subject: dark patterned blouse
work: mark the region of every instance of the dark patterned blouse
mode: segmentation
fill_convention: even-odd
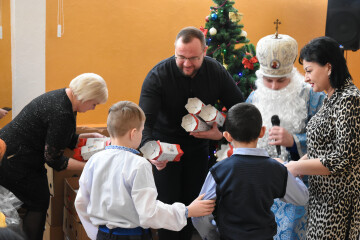
[[[51,167],[58,171],[67,168],[69,158],[63,156],[64,149],[68,147],[73,149],[76,145],[79,135],[75,134],[76,128],[76,113],[73,112],[72,105],[66,93],[65,89],[60,89],[45,93],[36,98],[26,105],[18,115],[8,124],[0,130],[0,138],[4,140],[7,146],[7,160],[12,169],[7,169],[17,171],[20,175],[22,170],[38,170],[44,167],[45,162]]]
[[[309,208],[309,213],[307,239],[358,239],[360,231],[360,123],[360,91],[349,78],[343,87],[336,89],[333,95],[324,101],[323,106],[311,120],[307,126],[307,136],[308,156],[310,159],[319,158],[322,164],[330,170],[331,174],[323,176],[317,175],[309,177],[309,189],[310,193]]]

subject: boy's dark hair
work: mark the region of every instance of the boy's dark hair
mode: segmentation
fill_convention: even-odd
[[[306,45],[302,48],[300,52],[299,62],[302,66],[304,60],[308,62],[315,62],[322,66],[327,65],[325,64],[330,63],[332,67],[330,77],[330,85],[334,88],[340,88],[345,84],[345,80],[351,76],[348,70],[345,58],[339,44],[333,39],[329,37],[319,37],[312,40]]]
[[[256,140],[259,136],[262,126],[262,117],[260,112],[257,107],[252,104],[248,103],[238,103],[229,109],[225,122],[225,129],[231,136],[235,141],[248,143]]]

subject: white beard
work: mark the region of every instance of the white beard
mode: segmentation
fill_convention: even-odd
[[[276,150],[276,145],[268,145],[268,130],[272,127],[271,118],[274,115],[278,115],[280,120],[280,126],[286,129],[291,134],[301,133],[305,131],[305,123],[307,119],[307,112],[306,99],[304,99],[300,96],[304,83],[304,77],[298,72],[296,68],[293,68],[293,70],[289,77],[291,82],[284,88],[279,90],[274,90],[270,89],[263,84],[263,77],[258,70],[256,73],[257,77],[256,84],[257,88],[254,94],[252,103],[259,109],[262,115],[263,125],[266,126],[266,132],[263,138],[259,139],[257,147],[266,149],[271,157],[278,157]],[[281,146],[281,158],[288,161],[289,155],[285,147]]]

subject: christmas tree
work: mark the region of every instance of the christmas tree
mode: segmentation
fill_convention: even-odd
[[[201,29],[205,35],[208,47],[207,55],[214,58],[222,64],[227,69],[246,99],[251,92],[255,89],[255,83],[256,77],[255,73],[259,66],[254,46],[247,37],[246,31],[242,30],[244,26],[241,22],[243,14],[239,13],[233,6],[235,2],[228,0],[212,0],[217,5],[210,7],[210,14],[205,19],[206,21],[205,28],[201,27]],[[217,158],[216,152],[220,147],[220,145],[227,142],[223,139],[220,141],[211,141],[210,148],[209,163],[209,167],[213,165]],[[221,102],[219,101],[214,105],[218,110],[226,112],[226,110]]]
[[[215,7],[210,7],[210,14],[205,18],[206,22],[205,27],[200,29],[204,32],[208,46],[207,55],[216,59],[226,68],[231,75],[243,94],[245,100],[254,89],[256,77],[255,72],[259,67],[259,64],[256,58],[255,48],[253,44],[249,44],[250,40],[247,37],[247,33],[241,29],[245,26],[240,23],[243,15],[236,10],[233,6],[235,2],[227,0],[214,0],[212,1],[218,5]]]

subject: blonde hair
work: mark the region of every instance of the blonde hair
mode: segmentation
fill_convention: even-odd
[[[91,100],[95,100],[99,102],[100,103],[104,103],[107,101],[108,97],[108,91],[106,83],[102,77],[94,73],[84,73],[76,77],[70,82],[69,87],[72,91],[75,97],[81,102],[83,102]]]
[[[111,137],[119,137],[123,136],[130,130],[135,128],[140,130],[142,123],[146,120],[145,115],[142,109],[136,104],[130,101],[120,101],[111,106],[109,110],[107,121],[107,128],[109,133]]]

